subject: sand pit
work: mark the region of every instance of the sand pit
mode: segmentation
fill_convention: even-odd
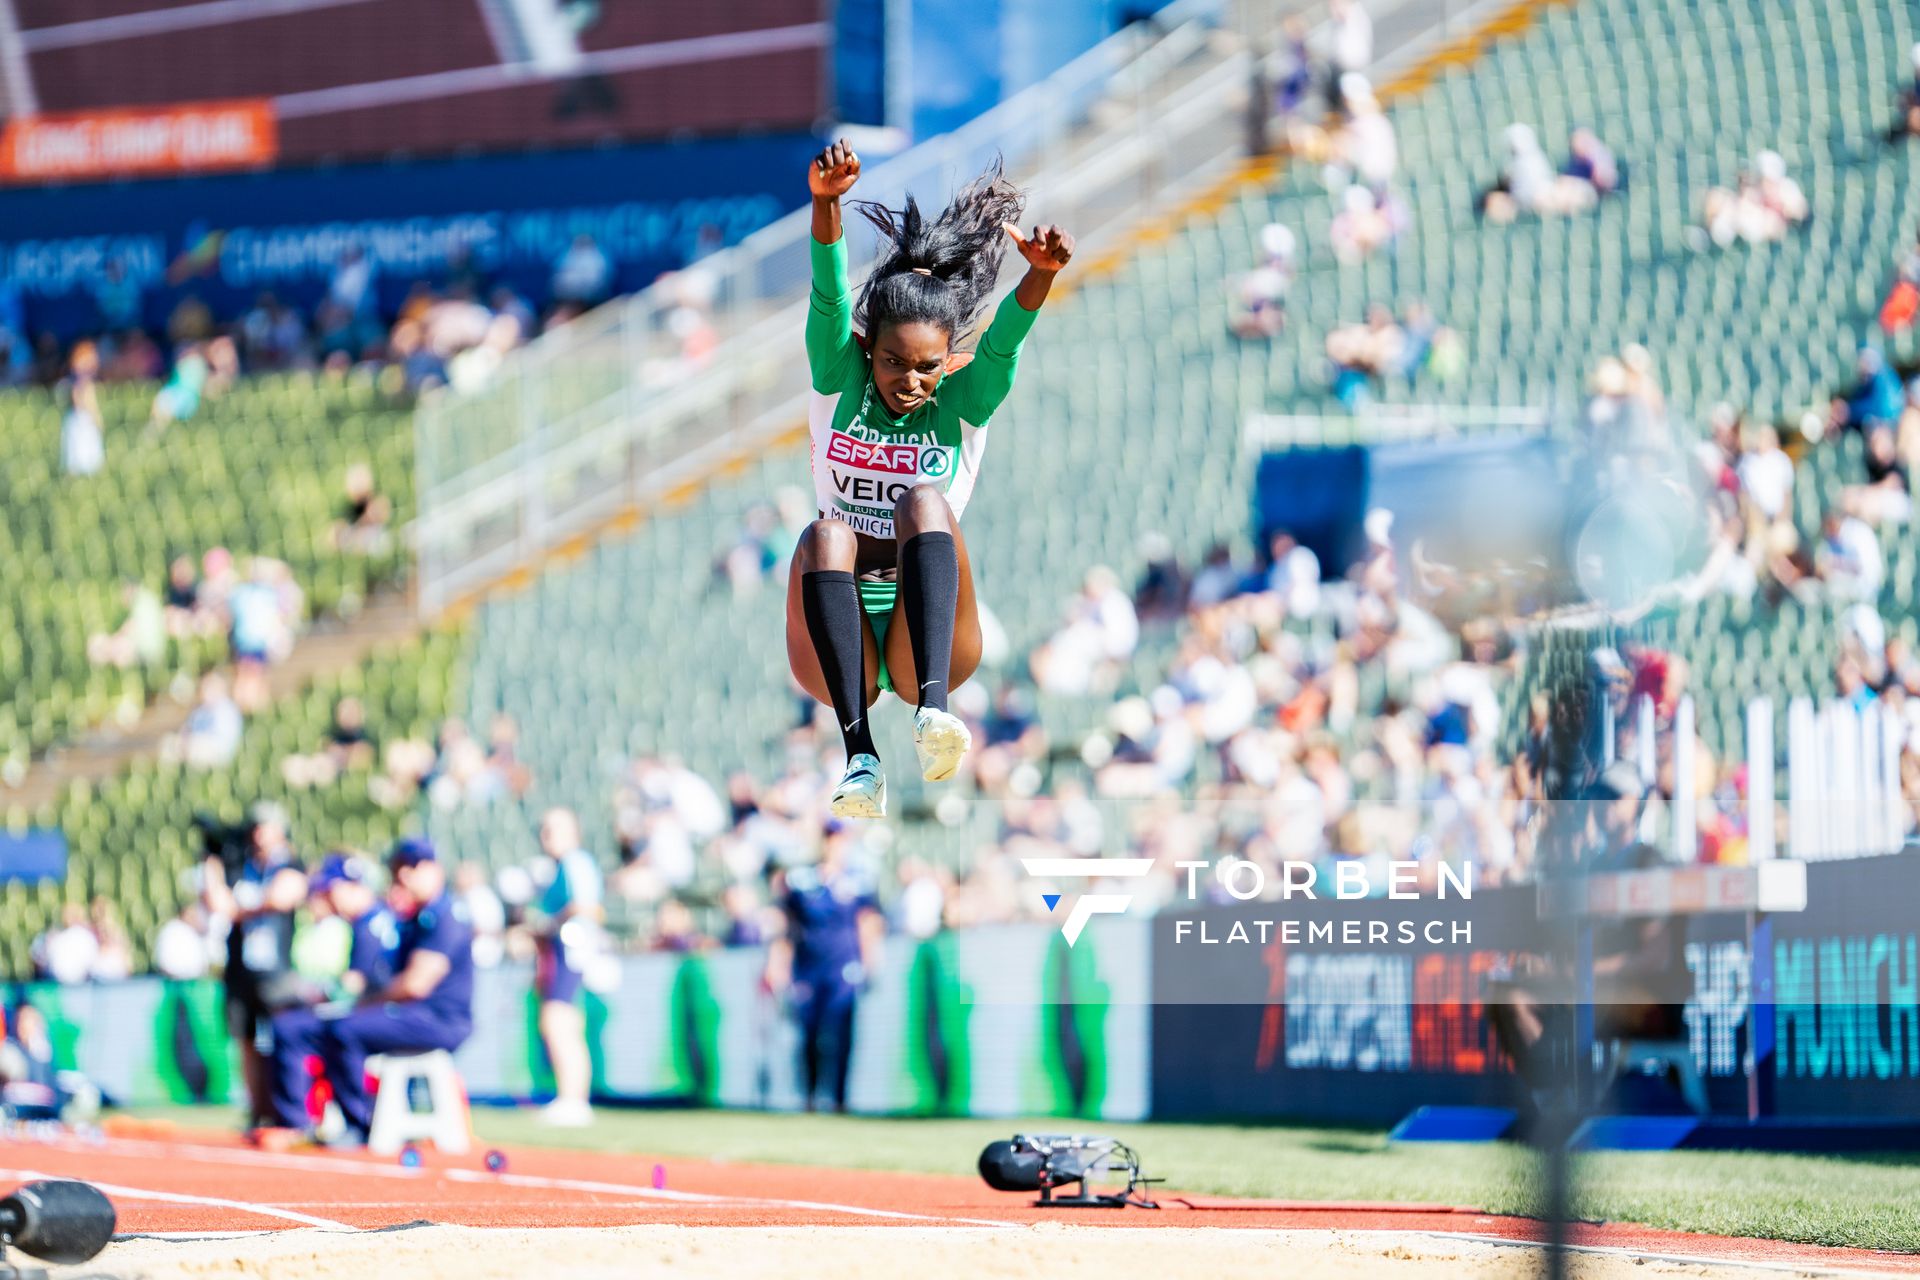
[[[917,1275],[1053,1280],[1063,1274],[1137,1276],[1168,1280],[1273,1280],[1345,1280],[1476,1276],[1505,1280],[1531,1280],[1541,1274],[1542,1254],[1524,1245],[1374,1231],[1139,1229],[1042,1224],[999,1227],[824,1227],[748,1228],[657,1226],[535,1229],[427,1226],[348,1234],[306,1228],[224,1238],[133,1238],[117,1242],[89,1266],[54,1269],[56,1280],[207,1280],[214,1277],[259,1277],[263,1280],[356,1280],[383,1275],[429,1280],[564,1276],[566,1280],[665,1275],[681,1280],[732,1280],[749,1275],[831,1276],[836,1280],[891,1280]],[[1824,1273],[1738,1264],[1649,1261],[1616,1253],[1579,1255],[1572,1274],[1587,1280],[1689,1276],[1771,1276]]]

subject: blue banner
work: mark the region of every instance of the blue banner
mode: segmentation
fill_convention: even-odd
[[[57,829],[31,829],[21,834],[0,832],[0,883],[15,882],[63,881],[66,876],[68,848],[65,834]]]
[[[114,262],[141,288],[144,321],[158,328],[183,296],[199,296],[221,317],[235,316],[265,289],[301,306],[317,300],[346,246],[363,247],[378,272],[381,305],[390,314],[417,280],[436,281],[463,264],[488,283],[505,282],[537,302],[545,302],[555,261],[579,231],[594,236],[617,268],[616,290],[637,289],[704,249],[733,243],[802,203],[804,167],[816,144],[807,133],[441,160],[401,166],[377,164],[202,178],[11,190],[0,196],[0,289],[18,289],[31,328],[71,335],[101,326],[94,294]]]

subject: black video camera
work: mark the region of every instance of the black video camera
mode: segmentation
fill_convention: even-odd
[[[1137,1152],[1112,1138],[1056,1134],[1018,1135],[1009,1141],[992,1142],[982,1152],[977,1166],[984,1180],[995,1190],[1014,1192],[1038,1191],[1041,1197],[1032,1204],[1039,1208],[1124,1207],[1159,1208],[1144,1192],[1159,1179],[1144,1177]],[[1117,1174],[1126,1177],[1124,1192],[1095,1192],[1092,1184]]]
[[[201,840],[204,857],[220,859],[228,885],[236,883],[253,851],[255,826],[249,819],[233,823],[202,812],[194,815],[191,821]]]

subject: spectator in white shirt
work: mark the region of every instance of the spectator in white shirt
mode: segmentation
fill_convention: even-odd
[[[1791,520],[1794,482],[1794,466],[1791,458],[1781,449],[1777,430],[1763,424],[1755,430],[1751,444],[1738,463],[1736,472],[1747,513],[1749,550],[1754,551],[1765,542],[1765,535],[1772,527]]]
[[[222,767],[232,762],[238,752],[244,728],[241,712],[229,694],[226,678],[217,672],[208,672],[201,680],[198,701],[182,729],[180,740],[181,755],[190,767],[203,769]]]
[[[1341,94],[1348,120],[1332,139],[1335,162],[1329,174],[1330,186],[1344,186],[1345,175],[1349,170],[1363,183],[1372,188],[1383,188],[1397,172],[1397,138],[1392,124],[1382,110],[1366,77],[1356,71],[1341,76]]]
[[[161,926],[156,935],[152,957],[153,968],[161,976],[170,980],[187,981],[204,977],[209,972],[212,950],[204,925],[204,916],[197,903],[187,903],[176,915]]]
[[[1311,549],[1301,545],[1286,531],[1275,533],[1270,543],[1271,565],[1268,575],[1268,589],[1281,597],[1291,617],[1310,617],[1319,609],[1321,566],[1317,556]]]
[[[1329,106],[1336,111],[1346,111],[1342,93],[1341,77],[1348,73],[1364,73],[1370,66],[1373,56],[1373,32],[1371,19],[1358,0],[1330,0],[1327,51],[1329,63],[1328,88]]]
[[[1132,603],[1113,571],[1103,565],[1089,570],[1079,596],[1070,608],[1066,624],[1034,652],[1031,662],[1034,679],[1040,687],[1054,693],[1083,693],[1096,688],[1110,688],[1119,665],[1131,657],[1139,637],[1138,619]]]
[[[477,863],[462,862],[454,873],[454,896],[466,912],[473,934],[473,958],[476,968],[494,968],[505,958],[506,910],[500,897],[489,883],[483,870]]]
[[[1531,126],[1521,123],[1510,124],[1504,134],[1507,155],[1499,184],[1482,198],[1482,210],[1490,222],[1508,223],[1523,212],[1538,215],[1567,215],[1590,209],[1598,198],[1595,186],[1586,179],[1555,171]]]
[[[85,907],[76,903],[69,903],[63,908],[61,924],[41,935],[32,945],[31,952],[37,968],[43,977],[64,985],[77,985],[87,982],[92,976],[100,950],[99,941],[90,925]]]
[[[1837,509],[1828,513],[1823,523],[1823,536],[1816,558],[1816,565],[1831,594],[1838,600],[1871,602],[1877,599],[1885,576],[1884,558],[1874,531],[1864,522]]]
[[[556,301],[592,305],[604,300],[612,289],[612,264],[590,235],[582,233],[576,236],[568,249],[557,262],[552,282],[552,291]]]

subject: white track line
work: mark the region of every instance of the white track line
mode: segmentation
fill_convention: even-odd
[[[359,1228],[335,1221],[273,1206],[237,1200],[128,1187],[87,1180],[103,1193],[129,1200],[185,1204],[233,1209],[261,1216],[277,1218],[310,1226],[345,1232],[359,1232]],[[28,1170],[0,1169],[0,1178],[30,1180],[48,1178],[54,1175]]]
[[[825,1202],[749,1196],[729,1196],[654,1188],[637,1185],[506,1172],[495,1174],[460,1168],[412,1169],[385,1166],[346,1158],[244,1150],[132,1139],[109,1139],[104,1149],[127,1148],[130,1155],[161,1154],[216,1163],[236,1164],[414,1180],[439,1176],[448,1181],[471,1184],[499,1183],[532,1189],[569,1191],[616,1196],[637,1201],[674,1202],[726,1209],[789,1208],[902,1221],[947,1222],[986,1227],[1005,1227],[1004,1222],[934,1214],[920,1214]],[[72,1150],[89,1149],[72,1143]]]
[[[70,1150],[121,1150],[123,1154],[136,1157],[156,1155],[218,1163],[418,1181],[440,1175],[452,1181],[479,1183],[502,1181],[532,1187],[616,1194],[646,1200],[693,1202],[737,1201],[742,1198],[652,1188],[640,1185],[547,1178],[515,1173],[485,1173],[459,1168],[407,1168],[336,1156],[325,1156],[291,1152],[274,1152],[133,1139],[109,1139],[103,1149],[68,1143]]]

